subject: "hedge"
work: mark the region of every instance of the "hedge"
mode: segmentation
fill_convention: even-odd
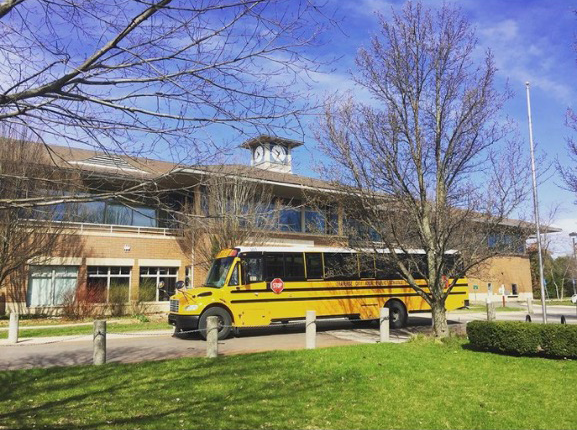
[[[480,349],[510,354],[527,355],[535,355],[560,358],[577,358],[577,326],[561,324],[542,324],[508,321],[472,321],[467,324],[467,333],[470,343],[475,347]]]

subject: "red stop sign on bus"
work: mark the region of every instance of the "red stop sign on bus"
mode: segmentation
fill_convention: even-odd
[[[277,294],[279,294],[283,291],[284,287],[284,282],[279,278],[275,278],[270,283],[272,291]]]

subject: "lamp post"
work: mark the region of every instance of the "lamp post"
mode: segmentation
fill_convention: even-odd
[[[529,82],[526,82],[527,109],[528,113],[529,137],[530,144],[531,166],[532,173],[533,193],[534,216],[535,216],[537,243],[538,255],[539,273],[541,297],[543,323],[547,325],[547,312],[545,298],[545,284],[543,272],[543,264],[541,240],[538,197],[537,186],[535,162],[533,136],[530,99]]]
[[[573,232],[568,235],[572,238],[572,247],[574,264],[572,272],[572,279],[573,291],[574,295],[577,294],[576,286],[575,271],[577,267],[577,263],[576,248],[575,238],[577,237],[577,232]]]

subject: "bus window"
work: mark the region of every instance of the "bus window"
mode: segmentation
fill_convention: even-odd
[[[228,285],[231,286],[238,286],[239,284],[239,264],[236,264],[230,277]]]
[[[307,279],[322,279],[323,275],[322,254],[320,253],[306,253],[306,259]]]
[[[324,253],[325,269],[325,279],[346,280],[350,280],[359,279],[357,255],[353,253]]]
[[[269,282],[276,278],[281,278],[282,280],[285,276],[284,261],[282,253],[265,253],[266,274],[266,278],[267,282]]]
[[[399,276],[398,272],[396,268],[396,263],[386,256],[377,256],[376,261],[376,275],[377,279],[385,280],[389,280],[398,279],[400,275]]]
[[[263,280],[263,260],[262,256],[247,256],[244,260],[244,265],[243,267],[246,274],[245,282],[248,284],[262,282]]]
[[[303,254],[301,253],[284,253],[285,267],[285,276],[286,280],[301,281],[305,279],[304,263]]]
[[[360,274],[360,278],[375,278],[375,263],[373,255],[365,254],[359,254]]]
[[[233,257],[227,257],[225,258],[215,259],[207,276],[204,286],[206,287],[221,288],[224,284],[229,269],[234,259]]]
[[[399,257],[405,266],[410,272],[414,279],[422,279],[426,277],[428,272],[427,263],[427,259],[425,254],[412,254],[408,255],[403,255],[399,256]]]

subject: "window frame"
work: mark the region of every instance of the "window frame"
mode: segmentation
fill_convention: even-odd
[[[169,298],[166,300],[160,300],[159,295],[160,297],[159,284],[162,278],[174,278],[176,284],[178,277],[179,267],[173,266],[143,266],[139,268],[139,298],[140,296],[140,287],[142,283],[142,278],[155,280],[155,303],[164,303],[170,300]],[[151,273],[143,274],[141,273],[143,269],[148,269],[149,273],[151,269],[156,269],[156,273]],[[168,269],[166,274],[161,273],[161,269]],[[175,273],[171,273],[171,269],[175,269]]]
[[[87,285],[90,278],[95,279],[106,279],[106,301],[103,303],[110,303],[110,285],[112,279],[123,279],[128,278],[128,301],[129,303],[132,292],[132,282],[133,266],[119,266],[115,265],[109,266],[104,266],[92,265],[86,267],[87,272]],[[98,268],[107,267],[107,273],[103,274],[95,273],[97,274],[90,274],[90,267],[96,267],[98,272]],[[112,274],[111,271],[112,268],[118,268],[120,272],[119,274]],[[128,268],[128,275],[122,273],[122,269]]]

